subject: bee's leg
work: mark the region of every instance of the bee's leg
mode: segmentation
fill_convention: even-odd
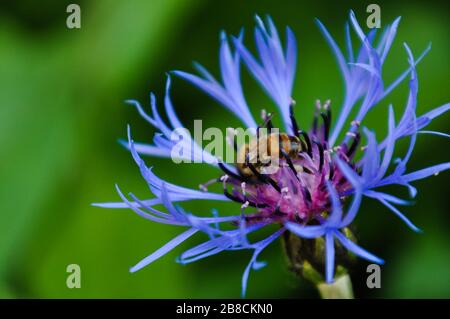
[[[229,176],[241,182],[249,182],[248,178],[245,177],[240,175],[236,174],[228,169],[223,163],[219,162],[218,165],[220,169],[222,169],[223,172]]]
[[[248,162],[248,166],[252,172],[258,179],[260,181],[263,183],[269,183],[277,192],[281,193],[281,190],[277,183],[271,178],[269,176],[261,174],[255,167],[253,164],[249,163]]]

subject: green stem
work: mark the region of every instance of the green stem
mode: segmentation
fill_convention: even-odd
[[[337,278],[334,283],[330,284],[322,283],[316,284],[319,291],[320,295],[322,299],[352,299],[354,298],[351,280],[349,275],[345,274]]]

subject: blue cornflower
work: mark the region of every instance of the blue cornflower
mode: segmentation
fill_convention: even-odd
[[[407,172],[407,164],[410,159],[419,133],[450,136],[444,133],[422,130],[435,118],[449,110],[449,102],[420,116],[416,115],[418,84],[416,66],[429,50],[429,46],[415,60],[409,47],[404,44],[409,66],[396,80],[386,85],[381,77],[384,63],[395,37],[400,17],[387,27],[377,42],[375,30],[365,35],[351,11],[350,24],[346,25],[346,57],[321,22],[317,20],[318,25],[336,58],[345,83],[344,101],[334,126],[332,126],[330,102],[317,103],[312,127],[308,132],[300,130],[294,115],[295,102],[292,95],[296,67],[297,51],[295,36],[290,28],[286,28],[286,43],[284,48],[273,21],[268,17],[266,23],[256,16],[255,39],[258,57],[254,56],[243,44],[243,33],[230,39],[223,31],[220,38],[220,61],[221,81],[215,78],[199,64],[195,65],[201,76],[175,70],[174,75],[187,81],[209,95],[231,112],[248,128],[253,128],[258,139],[261,127],[272,128],[271,116],[263,112],[263,124],[258,126],[248,107],[240,80],[240,67],[242,62],[267,95],[273,100],[279,110],[286,133],[268,136],[269,141],[275,137],[281,141],[279,168],[276,172],[263,173],[261,166],[248,162],[249,148],[246,144],[238,152],[247,156],[245,165],[229,165],[203,149],[189,136],[174,142],[173,135],[176,130],[184,127],[178,118],[170,98],[170,74],[167,78],[164,106],[169,123],[165,123],[158,113],[155,95],[150,96],[152,115],[147,114],[137,100],[126,101],[134,105],[145,119],[160,132],[155,135],[153,145],[135,144],[128,129],[128,143],[123,144],[128,148],[155,198],[142,200],[130,193],[128,198],[116,187],[123,202],[95,204],[102,207],[117,208],[129,207],[141,216],[152,221],[182,227],[186,230],[130,269],[133,273],[164,255],[196,233],[201,232],[208,236],[208,240],[182,253],[177,261],[186,264],[228,250],[253,250],[253,255],[242,277],[242,292],[244,296],[250,270],[262,268],[266,264],[257,260],[258,256],[269,244],[288,231],[302,239],[324,239],[323,274],[327,283],[333,282],[335,275],[335,251],[345,249],[362,258],[382,265],[383,260],[360,247],[348,233],[348,227],[354,220],[365,196],[379,201],[415,231],[421,231],[396,207],[410,202],[378,190],[383,186],[398,184],[408,187],[411,198],[418,192],[410,183],[431,176],[449,168],[449,162],[436,165],[412,172]],[[174,154],[182,159],[200,161],[222,170],[221,176],[212,181],[223,184],[223,193],[209,192],[205,185],[199,190],[182,187],[161,179],[145,164],[140,155],[174,158]],[[403,113],[397,123],[392,104],[388,110],[388,129],[385,137],[379,141],[374,132],[362,125],[368,112],[395,89],[405,78],[409,78],[409,92]],[[216,211],[212,217],[202,217],[186,212],[174,203],[189,200],[233,201],[239,203],[234,216],[219,217]],[[251,243],[247,236],[271,224],[277,224],[281,227],[265,239]],[[403,158],[393,159],[395,144],[402,138],[409,138],[409,146]],[[352,27],[360,42],[359,50],[354,53],[350,31]],[[168,213],[153,208],[158,204],[164,205]],[[359,147],[364,136],[368,145]],[[176,145],[182,152],[171,152]],[[250,207],[256,211],[250,213],[245,212]],[[224,222],[233,227],[220,227]],[[352,199],[349,205],[344,204],[348,198]]]

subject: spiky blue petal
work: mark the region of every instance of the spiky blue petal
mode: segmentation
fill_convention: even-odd
[[[181,71],[173,71],[174,74],[192,84],[209,95],[216,100],[237,117],[249,128],[256,128],[257,125],[251,114],[243,93],[240,77],[240,56],[231,52],[226,34],[222,31],[221,36],[221,44],[219,58],[223,86],[208,72],[201,65],[197,64],[197,68],[204,77],[204,78]],[[243,32],[235,41],[242,42]]]
[[[290,125],[289,108],[292,102],[292,92],[296,66],[297,47],[295,37],[291,29],[286,28],[286,51],[283,51],[282,45],[276,28],[270,17],[267,17],[266,25],[259,16],[256,16],[257,25],[255,28],[255,42],[257,46],[260,62],[256,59],[242,43],[242,42],[235,38],[234,43],[245,64],[250,72],[269,96],[275,103],[279,109],[285,126],[289,133],[293,133]]]

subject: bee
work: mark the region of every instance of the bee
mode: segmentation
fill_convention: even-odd
[[[292,167],[292,160],[297,159],[300,152],[304,151],[304,146],[299,138],[295,136],[291,136],[285,133],[272,133],[268,135],[264,135],[254,138],[247,144],[240,147],[237,153],[237,167],[242,176],[251,177],[260,174],[267,174],[268,172],[267,168],[278,165],[280,158],[285,158]],[[295,167],[296,169],[300,169],[299,167]]]

